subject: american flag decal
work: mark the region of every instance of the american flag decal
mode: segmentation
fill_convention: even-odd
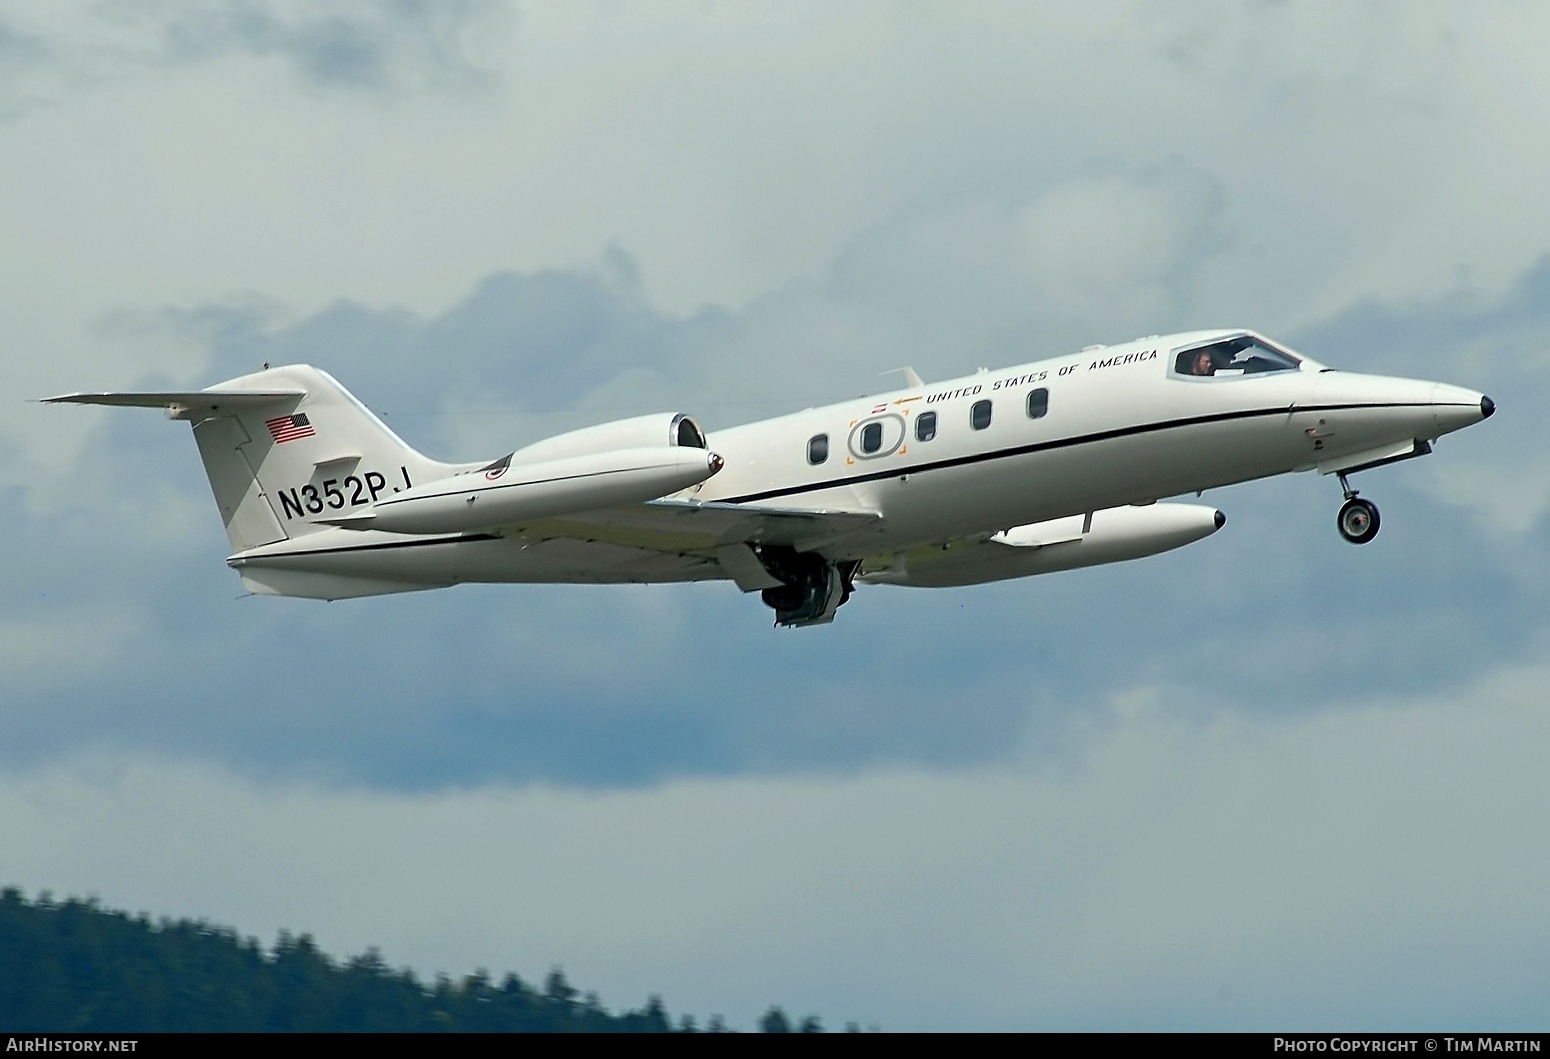
[[[267,420],[266,425],[275,443],[280,444],[297,439],[315,436],[316,431],[311,425],[308,416],[304,413],[297,413]]]

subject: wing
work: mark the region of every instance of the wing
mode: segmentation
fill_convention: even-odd
[[[713,561],[746,592],[781,584],[764,570],[751,546],[786,546],[802,552],[814,552],[835,558],[867,554],[883,523],[877,513],[849,510],[784,508],[758,505],[664,499],[641,504],[544,520],[520,527],[517,531],[524,538],[544,540],[568,539]]]
[[[657,501],[459,534],[411,535],[329,526],[301,538],[281,540],[237,553],[227,558],[255,592],[330,598],[408,590],[387,582],[414,582],[416,587],[436,587],[461,580],[536,583],[640,583],[730,579],[746,592],[775,587],[782,583],[767,572],[753,547],[776,544],[837,559],[867,555],[883,519],[869,512],[795,509],[673,500]],[[444,552],[439,545],[465,545],[473,551]],[[415,554],[412,573],[398,557]]]

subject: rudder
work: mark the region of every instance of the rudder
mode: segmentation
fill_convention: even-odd
[[[211,389],[225,391],[300,391],[302,396],[265,404],[250,404],[194,421],[195,436],[232,545],[238,551],[327,529],[326,519],[368,506],[383,495],[459,471],[461,467],[428,459],[407,444],[329,374],[306,364],[269,369],[228,381]]]

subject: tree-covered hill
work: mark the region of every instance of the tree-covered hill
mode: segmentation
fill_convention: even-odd
[[[268,951],[256,939],[200,921],[157,920],[101,908],[95,900],[27,900],[19,889],[0,890],[0,1029],[25,1032],[286,1031],[412,1031],[667,1032],[675,1028],[659,999],[653,996],[642,1009],[612,1014],[591,993],[584,997],[555,969],[540,990],[509,973],[498,984],[481,970],[456,981],[441,977],[427,985],[410,971],[389,968],[374,949],[341,963],[320,952],[309,936],[283,933]],[[759,1023],[767,1031],[792,1028],[783,1013],[773,1007]],[[799,1029],[819,1030],[817,1019],[808,1018]],[[691,1029],[694,1021],[685,1017],[676,1028]],[[723,1028],[714,1017],[705,1029]]]

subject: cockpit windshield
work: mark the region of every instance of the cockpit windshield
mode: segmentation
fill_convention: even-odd
[[[1176,356],[1175,369],[1179,375],[1203,377],[1235,377],[1272,372],[1298,370],[1300,362],[1296,356],[1274,347],[1251,335],[1244,335],[1185,349]]]

